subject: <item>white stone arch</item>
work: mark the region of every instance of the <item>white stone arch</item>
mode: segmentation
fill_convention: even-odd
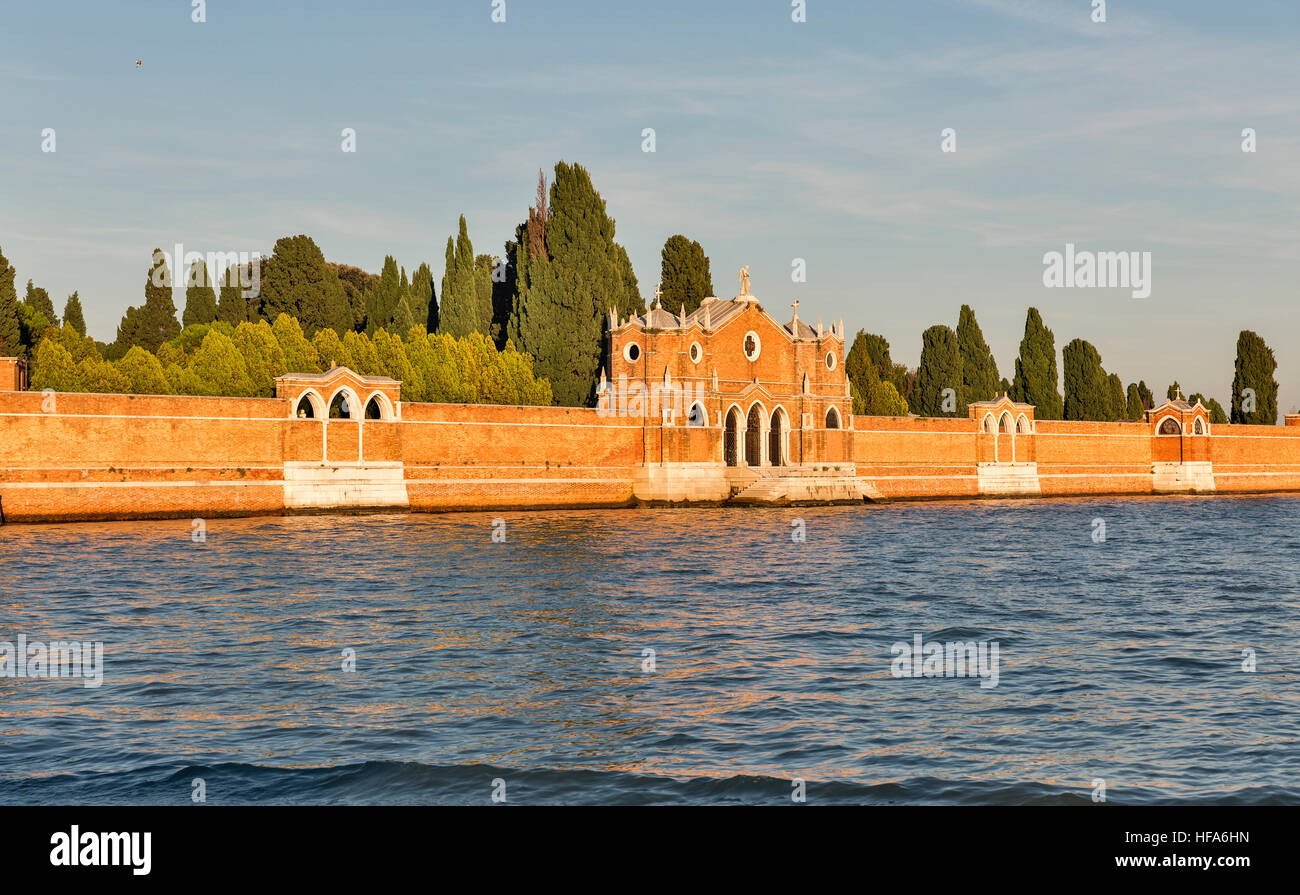
[[[1195,435],[1209,435],[1208,422],[1199,416],[1194,419],[1192,434]]]
[[[841,414],[836,406],[831,405],[828,409],[824,419],[827,429],[833,428],[838,429],[843,429],[844,423]],[[832,416],[837,424],[833,427],[828,424]]]
[[[984,433],[996,435],[997,429],[997,424],[994,416],[991,412],[987,412],[983,418],[981,425],[981,429]]]
[[[1155,429],[1156,435],[1177,436],[1183,435],[1183,428],[1181,423],[1174,415],[1164,415],[1158,422]],[[1171,432],[1167,433],[1162,431],[1165,427],[1166,422],[1172,422],[1177,429],[1177,432]]]
[[[344,385],[335,389],[331,394],[326,406],[326,416],[328,420],[328,412],[337,397],[341,394],[345,395],[348,403],[349,413],[348,421],[361,421],[364,417],[364,404],[360,400],[356,392],[350,386]]]
[[[289,408],[289,418],[298,419],[298,409],[304,399],[308,400],[313,412],[313,419],[318,420],[327,419],[328,405],[314,388],[308,388],[292,402]]]
[[[1033,430],[1032,423],[1028,418],[1026,414],[1020,413],[1016,420],[1016,434],[1031,434]]]
[[[708,414],[704,402],[700,400],[697,400],[692,402],[686,413],[684,424],[689,427],[704,428],[708,427]]]
[[[394,408],[388,396],[381,391],[376,390],[367,396],[365,402],[362,406],[361,418],[365,420],[365,408],[369,406],[370,401],[376,400],[380,411],[380,421],[394,421],[396,417]]]
[[[1011,458],[1009,462],[1015,464],[1015,425],[1012,416],[1008,411],[1004,410],[999,418],[998,427],[999,435],[1009,435],[1011,446]],[[995,442],[995,462],[997,459],[997,446]]]

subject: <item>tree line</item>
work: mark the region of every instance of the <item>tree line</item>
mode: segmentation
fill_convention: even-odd
[[[1062,348],[1059,376],[1054,333],[1044,323],[1038,308],[1029,307],[1011,381],[1001,376],[971,307],[962,304],[956,330],[944,325],[931,326],[923,332],[920,365],[914,369],[892,362],[886,338],[859,330],[847,355],[846,364],[855,413],[873,415],[966,416],[968,404],[1007,395],[1013,400],[1034,405],[1037,420],[1137,421],[1155,405],[1154,394],[1143,380],[1126,386],[1118,374],[1106,372],[1098,349],[1084,339],[1073,339]],[[1206,407],[1211,423],[1276,424],[1278,415],[1275,355],[1259,335],[1247,329],[1238,335],[1230,411],[1202,393],[1184,394],[1176,381],[1165,391],[1168,399],[1179,397]]]

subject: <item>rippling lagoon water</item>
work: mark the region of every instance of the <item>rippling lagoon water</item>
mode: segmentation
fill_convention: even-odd
[[[490,803],[494,778],[504,779],[509,803],[791,803],[792,778],[806,780],[808,803],[1090,803],[1094,778],[1105,780],[1110,803],[1300,802],[1300,499],[1215,497],[945,503],[837,508],[624,510],[506,513],[507,541],[492,541],[492,514],[210,519],[205,543],[192,542],[190,521],[0,527],[0,640],[103,640],[104,685],[94,690],[71,681],[0,678],[0,803],[184,803],[201,776],[209,803]],[[998,686],[982,688],[978,679],[893,677],[891,644],[928,640],[997,640],[1001,652]],[[356,672],[342,671],[343,649],[356,649]],[[1241,671],[1245,648],[1256,651],[1257,672]],[[644,649],[655,650],[655,673],[642,672]],[[806,524],[806,543],[792,542],[793,521]],[[1095,519],[1105,520],[1106,541],[1094,544]]]

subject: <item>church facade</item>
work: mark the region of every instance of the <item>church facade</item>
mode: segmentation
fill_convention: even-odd
[[[852,482],[852,405],[846,371],[843,321],[815,325],[799,319],[797,300],[787,321],[776,319],[749,290],[747,268],[741,272],[741,293],[729,299],[706,297],[695,311],[673,313],[657,300],[645,314],[622,319],[612,310],[607,321],[606,350],[597,397],[597,412],[642,425],[646,460],[641,489],[654,500],[727,499],[739,485],[756,485],[756,493],[780,488],[839,490],[846,499],[861,499]]]

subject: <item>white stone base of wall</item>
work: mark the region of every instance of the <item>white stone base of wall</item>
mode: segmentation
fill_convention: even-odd
[[[1186,463],[1164,462],[1154,463],[1152,468],[1153,490],[1159,492],[1184,492],[1215,491],[1215,484],[1212,463],[1208,461],[1184,462]]]
[[[730,496],[731,490],[725,467],[713,464],[669,463],[637,467],[633,472],[633,488],[636,499],[641,501],[677,503],[694,502],[710,503],[723,501]]]
[[[1016,496],[1020,495],[1037,496],[1041,494],[1036,462],[1003,464],[999,463],[980,463],[977,467],[977,476],[978,490],[981,495],[1002,496]]]
[[[285,508],[292,509],[404,508],[409,507],[402,462],[341,463],[327,464],[300,462],[289,462],[284,464],[284,492]]]

